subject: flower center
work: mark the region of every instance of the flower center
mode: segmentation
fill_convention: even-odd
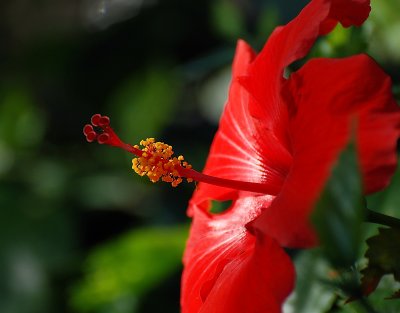
[[[92,142],[96,141],[100,144],[106,144],[120,148],[136,156],[132,161],[132,169],[141,176],[146,176],[154,183],[160,180],[169,183],[174,187],[178,185],[183,181],[182,177],[186,178],[188,182],[197,181],[218,186],[234,189],[272,195],[276,195],[279,191],[281,187],[265,183],[256,183],[233,180],[216,177],[200,173],[192,169],[192,166],[185,161],[183,156],[174,157],[173,148],[169,145],[162,142],[156,142],[154,138],[149,138],[140,142],[140,146],[136,145],[133,146],[125,143],[116,135],[110,125],[110,120],[107,116],[103,116],[96,114],[91,117],[91,124],[86,124],[82,130],[88,142]]]
[[[173,157],[174,153],[171,146],[161,142],[155,142],[155,138],[149,138],[141,141],[140,145],[144,147],[141,149],[142,155],[132,160],[132,169],[141,176],[146,176],[154,183],[160,180],[170,183],[174,187],[181,183],[182,179],[178,169],[183,168],[189,169],[192,167],[185,161],[183,156]],[[192,182],[193,178],[187,178],[187,182]],[[135,145],[134,148],[139,149],[139,145]]]

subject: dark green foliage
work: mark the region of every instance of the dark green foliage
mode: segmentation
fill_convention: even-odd
[[[362,239],[362,223],[364,219],[364,215],[365,203],[364,205],[361,183],[356,158],[356,153],[354,145],[349,145],[347,149],[341,153],[338,162],[334,168],[331,176],[327,183],[314,212],[313,217],[313,221],[319,237],[325,255],[332,265],[336,268],[348,268],[355,264],[359,256]]]
[[[363,274],[362,281],[362,285],[364,294],[368,295],[374,291],[378,285],[382,277],[387,274],[392,274],[395,280],[400,281],[400,229],[396,228],[379,228],[379,234],[372,237],[367,240],[368,249],[365,256],[368,260],[368,265],[361,273]],[[393,294],[390,298],[400,298],[400,290]]]

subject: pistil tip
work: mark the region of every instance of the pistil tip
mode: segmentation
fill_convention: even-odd
[[[110,120],[108,116],[103,116],[100,114],[94,114],[91,118],[91,124],[86,124],[83,129],[83,132],[88,142],[92,142],[96,141],[100,144],[106,144],[114,146],[122,147],[124,145],[114,132],[110,126]]]

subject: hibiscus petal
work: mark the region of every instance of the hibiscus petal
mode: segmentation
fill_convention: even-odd
[[[353,25],[360,26],[368,17],[371,10],[370,4],[370,0],[333,0],[333,5],[331,6],[330,17],[339,21],[344,27],[348,27]]]
[[[292,74],[284,91],[291,94],[292,100],[287,105],[291,108],[290,127],[290,134],[293,153],[293,164],[281,191],[269,208],[264,211],[254,223],[254,226],[267,232],[285,246],[302,247],[315,244],[314,235],[309,223],[309,216],[339,154],[349,141],[352,133],[355,133],[359,150],[360,164],[366,191],[374,191],[387,185],[396,167],[396,142],[400,135],[400,112],[391,93],[391,83],[389,78],[372,59],[364,54],[343,59],[313,59],[297,72]]]
[[[358,137],[361,160],[361,166],[363,174],[365,189],[365,193],[371,193],[379,191],[388,185],[393,174],[396,168],[398,154],[394,153],[399,136],[400,122],[400,116],[398,112],[398,108],[393,100],[393,108],[395,105],[397,113],[379,112],[367,112],[361,115],[359,121],[359,129]]]
[[[221,118],[219,129],[214,139],[205,168],[203,172],[210,175],[228,179],[259,183],[272,186],[276,188],[281,186],[291,164],[290,141],[288,133],[288,112],[281,96],[282,84],[286,81],[283,77],[283,71],[286,66],[305,55],[320,33],[328,31],[328,27],[340,21],[345,26],[358,25],[367,18],[370,10],[369,0],[315,0],[310,2],[296,18],[287,25],[276,29],[257,58],[251,48],[244,41],[239,41],[233,68],[233,77],[228,100]],[[201,184],[193,197],[193,202],[197,203],[211,199],[222,200],[238,198],[238,192],[230,189]],[[192,215],[190,206],[187,214]]]
[[[243,41],[239,41],[233,67],[233,79],[229,94],[229,98],[220,122],[219,129],[213,141],[207,162],[203,173],[223,178],[248,182],[253,182],[276,186],[281,186],[291,162],[291,157],[287,150],[283,147],[273,133],[267,129],[263,124],[251,117],[248,113],[249,94],[235,79],[246,72],[248,65],[253,59],[255,55],[251,48]],[[235,198],[238,192],[233,190],[200,183],[192,200],[196,205],[200,205],[199,201],[207,201],[208,199],[223,200]],[[189,208],[189,216],[192,213]]]
[[[283,74],[285,67],[306,55],[319,35],[324,34],[332,30],[339,21],[346,27],[353,25],[360,25],[368,16],[370,9],[370,0],[313,0],[302,10],[298,16],[285,26],[275,29],[261,52],[249,67],[248,74],[239,79],[254,98],[249,105],[250,114],[263,121],[267,128],[272,130],[277,138],[283,143],[289,146],[285,121],[287,117],[286,111],[281,99],[281,86],[284,81]]]
[[[290,259],[275,240],[261,233],[253,234],[244,226],[257,215],[262,207],[269,204],[272,199],[269,195],[256,198],[252,197],[239,199],[228,212],[218,215],[210,215],[199,208],[194,208],[195,214],[187,247],[184,258],[185,268],[182,280],[182,294],[181,301],[183,313],[220,313],[243,312],[251,313],[264,312],[279,313],[283,302],[293,288],[294,282],[294,269]]]

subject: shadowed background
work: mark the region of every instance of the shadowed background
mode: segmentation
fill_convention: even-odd
[[[256,49],[260,49],[275,26],[290,21],[307,1],[228,0],[200,1],[170,0],[3,0],[0,5],[0,272],[0,313],[88,312],[123,313],[178,312],[181,257],[189,223],[184,212],[195,184],[184,184],[174,189],[165,184],[153,184],[135,175],[131,169],[131,157],[122,151],[85,142],[81,129],[95,112],[110,116],[114,128],[123,140],[134,144],[147,137],[154,137],[169,144],[199,170],[203,167],[227,93],[230,76],[230,67],[237,38],[243,38]],[[373,14],[361,29],[344,30],[339,27],[329,36],[320,40],[312,51],[311,56],[346,56],[366,50],[384,66],[395,82],[394,92],[399,96],[400,66],[400,7],[397,0],[373,0]],[[387,205],[386,213],[396,210],[394,206]],[[399,203],[399,198],[394,195],[391,203]]]

